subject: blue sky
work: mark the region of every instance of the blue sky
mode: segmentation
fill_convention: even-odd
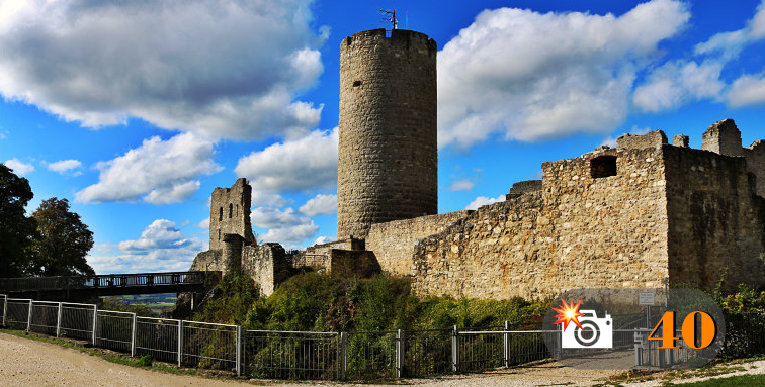
[[[746,146],[765,135],[765,3],[758,1],[536,1],[266,1],[64,2],[0,1],[0,160],[30,181],[35,197],[26,210],[31,213],[44,198],[67,198],[93,232],[96,244],[88,260],[98,273],[186,270],[195,254],[207,247],[208,198],[214,187],[229,186],[239,177],[247,177],[253,185],[252,223],[260,240],[299,248],[334,237],[336,229],[336,175],[340,40],[357,31],[386,26],[377,9],[397,9],[400,27],[423,31],[438,42],[439,150],[439,213],[499,201],[515,181],[538,178],[541,162],[579,156],[625,133],[662,129],[670,136],[684,132],[698,148],[703,130],[713,122],[728,117],[736,119]]]

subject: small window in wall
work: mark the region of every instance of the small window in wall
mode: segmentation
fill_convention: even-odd
[[[218,233],[218,240],[222,239],[221,238],[221,231],[219,228]]]
[[[237,203],[236,208],[236,216],[240,215],[239,214],[239,206]]]
[[[229,218],[232,218],[233,214],[233,204],[229,204]]]
[[[595,158],[590,161],[591,173],[591,178],[602,178],[612,176],[616,176],[617,172],[616,163],[616,156],[603,155]]]
[[[220,207],[219,220],[222,221],[223,219],[223,207]]]
[[[362,82],[363,81],[357,81],[359,80],[353,82],[353,87],[356,87],[361,86]]]

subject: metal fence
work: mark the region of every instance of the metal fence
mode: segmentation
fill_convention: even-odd
[[[242,326],[139,316],[129,312],[98,310],[97,305],[10,298],[0,295],[2,321],[7,327],[84,340],[98,347],[128,354],[136,357],[149,356],[155,360],[189,367],[220,370],[261,378],[307,380],[378,379],[442,375],[458,372],[476,372],[523,364],[562,354],[560,330],[511,330],[509,324],[484,330],[434,329],[353,332],[330,332],[243,330]],[[661,367],[691,361],[688,349],[682,347],[674,351],[658,350],[656,341],[646,341],[646,328],[614,329],[614,347],[634,349],[636,366]],[[544,342],[552,344],[559,353],[551,354]]]

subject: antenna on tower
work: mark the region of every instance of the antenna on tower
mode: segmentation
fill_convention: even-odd
[[[398,20],[396,16],[396,11],[394,10],[388,10],[380,9],[379,12],[383,15],[383,19],[384,21],[392,23],[392,29],[397,29],[398,25]]]

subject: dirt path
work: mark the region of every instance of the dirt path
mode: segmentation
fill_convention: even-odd
[[[335,387],[357,385],[337,383],[290,383],[253,380],[248,382],[177,375],[111,363],[98,357],[55,345],[26,339],[18,336],[0,333],[0,386],[245,386],[274,384],[283,387],[294,387],[320,384]],[[437,386],[533,386],[568,385],[587,386],[601,382],[609,376],[619,374],[619,371],[601,370],[579,370],[564,366],[556,362],[549,362],[530,367],[507,369],[478,374],[448,376],[440,378],[403,380],[394,385]],[[745,371],[727,374],[722,377],[746,373],[765,374],[765,360],[743,364]],[[634,384],[642,386],[658,386],[661,380]]]

